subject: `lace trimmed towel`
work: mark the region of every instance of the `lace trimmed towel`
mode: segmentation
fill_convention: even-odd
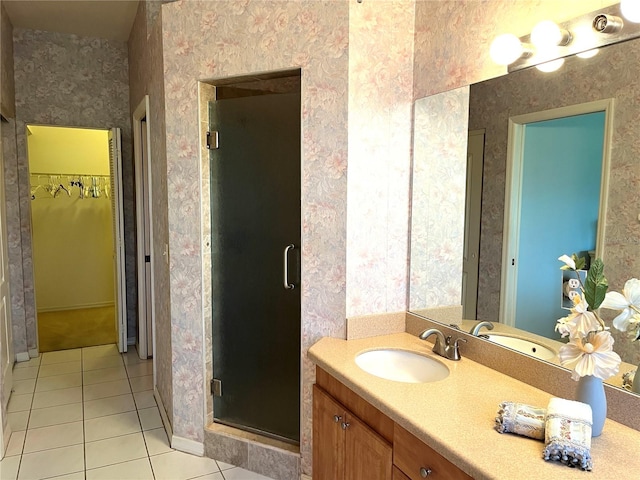
[[[543,452],[543,458],[548,461],[558,461],[566,465],[584,470],[592,470],[592,461],[590,452],[592,428],[592,411],[589,405],[579,402],[558,398],[551,398],[547,410],[546,430],[545,441],[546,445]]]
[[[498,415],[495,420],[495,429],[500,433],[513,433],[540,440],[545,440],[545,431],[546,409],[520,403],[512,402],[502,402],[499,406]]]

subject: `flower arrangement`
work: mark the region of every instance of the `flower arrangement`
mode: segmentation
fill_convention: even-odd
[[[558,258],[565,264],[560,269],[575,271],[580,287],[580,293],[573,296],[573,306],[569,315],[557,321],[556,330],[564,337],[569,337],[569,342],[560,348],[559,355],[561,365],[572,370],[572,379],[577,381],[581,377],[589,375],[605,380],[618,373],[621,357],[613,351],[614,339],[603,321],[597,313],[597,309],[604,305],[607,295],[608,283],[604,275],[604,265],[601,259],[596,259],[591,265],[583,282],[578,272],[585,267],[585,259],[574,255],[570,258],[567,254]],[[617,308],[623,304],[625,311],[616,318],[622,318],[617,324],[630,323],[634,315],[629,313],[632,309],[629,297],[625,295],[609,295],[608,308]],[[638,293],[638,300],[640,300],[640,283],[634,293]],[[633,310],[637,316],[640,312]],[[636,318],[640,323],[640,317]]]

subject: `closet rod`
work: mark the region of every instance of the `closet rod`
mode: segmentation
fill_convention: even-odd
[[[67,173],[52,173],[30,172],[30,175],[37,176],[54,176],[77,177],[111,177],[111,175],[99,174],[89,174]]]

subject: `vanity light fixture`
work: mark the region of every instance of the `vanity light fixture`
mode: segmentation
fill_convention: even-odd
[[[545,48],[568,45],[572,41],[572,36],[570,32],[564,29],[561,29],[554,21],[546,20],[535,25],[530,35],[531,41],[537,48]]]
[[[490,56],[496,63],[507,66],[507,70],[511,72],[532,66],[546,64],[539,69],[547,72],[551,66],[558,66],[563,62],[549,63],[555,60],[579,54],[584,58],[594,55],[598,48],[640,37],[640,0],[627,0],[619,4],[612,5],[558,24],[548,20],[538,23],[533,29],[530,35],[526,35],[519,38],[511,34],[504,34],[497,37],[491,45]]]
[[[500,65],[508,65],[514,62],[524,56],[530,56],[533,52],[533,48],[529,45],[523,45],[519,38],[512,34],[506,33],[495,38],[490,47],[490,56],[494,62]]]

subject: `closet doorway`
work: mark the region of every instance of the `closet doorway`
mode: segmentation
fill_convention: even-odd
[[[117,343],[120,351],[126,351],[126,314],[124,288],[123,218],[121,202],[120,156],[120,133],[118,129],[109,130],[28,125],[27,140],[29,164],[34,271],[39,345],[39,351],[43,352]]]

